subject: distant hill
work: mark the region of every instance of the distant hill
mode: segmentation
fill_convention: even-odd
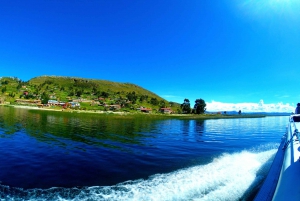
[[[17,99],[34,99],[47,100],[52,99],[65,102],[78,99],[85,101],[96,101],[103,104],[117,104],[122,105],[122,108],[129,110],[134,110],[138,107],[152,108],[152,109],[157,110],[162,107],[171,107],[173,111],[180,111],[180,104],[168,101],[154,93],[137,85],[129,83],[123,83],[104,80],[89,79],[74,77],[52,76],[41,76],[30,79],[26,83],[15,77],[2,77],[0,80],[0,96],[7,101],[13,102]],[[98,109],[98,107],[90,108],[90,104],[85,106],[89,109]]]
[[[54,85],[58,87],[64,87],[65,91],[71,88],[72,91],[75,88],[80,88],[85,90],[85,92],[94,92],[94,93],[98,91],[103,92],[107,92],[111,94],[124,94],[135,91],[134,92],[139,95],[145,95],[152,98],[156,98],[160,101],[161,100],[167,101],[154,93],[139,86],[134,84],[128,83],[123,83],[104,80],[89,79],[73,77],[51,76],[38,76],[40,77],[36,77],[29,80],[29,84],[32,85],[39,86],[43,85],[45,86]]]

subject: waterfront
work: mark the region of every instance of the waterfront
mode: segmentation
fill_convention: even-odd
[[[253,118],[201,120],[156,119],[140,118],[115,118],[109,115],[76,114],[46,111],[37,111],[6,107],[0,107],[0,161],[0,199],[51,200],[196,200],[236,200],[249,197],[265,176],[284,132],[289,117],[275,117]]]

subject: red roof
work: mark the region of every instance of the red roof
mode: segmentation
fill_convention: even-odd
[[[145,108],[141,109],[141,112],[143,110],[144,111],[151,111],[153,109],[149,108]]]

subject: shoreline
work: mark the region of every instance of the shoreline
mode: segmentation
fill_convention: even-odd
[[[48,111],[61,112],[79,114],[77,113],[88,114],[92,114],[107,115],[107,114],[119,116],[126,116],[130,117],[137,116],[143,116],[171,119],[191,120],[195,120],[200,119],[200,120],[211,119],[222,119],[243,118],[263,118],[268,116],[269,115],[249,114],[234,115],[212,114],[203,114],[199,115],[191,114],[153,114],[137,113],[123,112],[101,111],[78,110],[66,109],[65,109],[43,108],[35,106],[16,105],[4,104],[0,104],[0,106],[11,107],[15,108],[33,110]]]
[[[81,110],[63,109],[59,109],[49,108],[34,106],[17,105],[1,104],[0,105],[1,106],[3,106],[16,108],[23,109],[33,110],[50,111],[64,112],[75,113],[86,113],[103,114],[109,113],[118,114],[125,114],[125,112],[121,112],[101,111]]]

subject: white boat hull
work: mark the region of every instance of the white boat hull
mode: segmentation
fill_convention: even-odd
[[[300,200],[300,146],[296,131],[299,130],[300,132],[300,122],[296,122],[290,121],[289,125],[287,128],[287,143],[284,151],[285,151],[284,159],[281,170],[280,176],[276,190],[272,200],[277,201],[285,200],[289,200],[293,201],[296,200]],[[290,117],[292,118],[295,116],[297,117],[298,115],[294,115]]]
[[[298,129],[300,132],[300,115],[291,115],[289,123],[287,127],[286,135],[283,138],[280,146],[275,157],[272,165],[268,175],[264,183],[259,192],[255,197],[255,201],[284,201],[288,200],[291,201],[295,201],[300,200],[300,184],[299,186],[300,178],[300,144],[298,138],[300,138],[300,133],[298,133]]]

